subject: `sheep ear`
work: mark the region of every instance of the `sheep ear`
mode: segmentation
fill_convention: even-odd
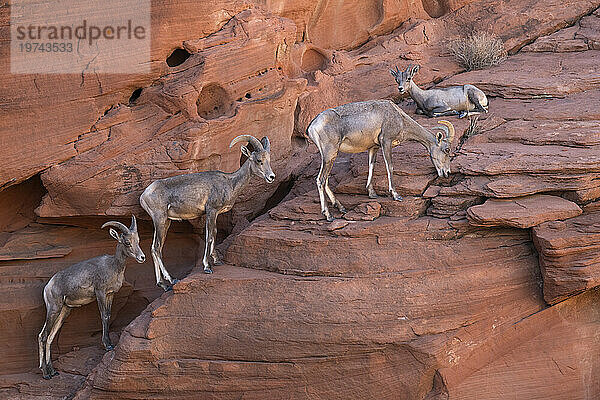
[[[111,228],[110,227],[109,232],[110,236],[112,237],[120,243],[122,242],[122,237],[115,229]]]
[[[443,141],[445,137],[444,132],[438,130],[436,133],[436,138],[438,145]]]
[[[241,147],[241,151],[246,157],[250,158],[251,156],[251,154],[249,150],[246,146],[242,145]]]
[[[136,219],[134,215],[132,215],[132,220],[130,228],[129,228],[131,232],[133,232],[137,231],[137,223]]]
[[[420,67],[419,65],[415,65],[411,67],[410,72],[409,74],[410,78],[414,77],[418,71],[419,71]]]
[[[261,143],[263,146],[264,150],[267,150],[265,151],[270,152],[270,142],[268,138],[266,136],[261,139]]]

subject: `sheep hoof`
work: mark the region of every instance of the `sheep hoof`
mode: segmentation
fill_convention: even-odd
[[[53,369],[48,370],[44,375],[43,373],[43,379],[48,380],[49,380],[53,377],[59,375],[59,373],[52,368]]]
[[[468,114],[468,112],[463,112],[465,111],[461,112],[460,112],[458,116],[459,119],[461,119],[467,116]]]
[[[338,203],[337,207],[340,212],[340,213],[344,214],[348,212],[347,211],[344,206]]]
[[[375,191],[373,190],[369,190],[368,198],[369,197],[371,199],[377,199],[379,197]]]
[[[204,273],[208,274],[212,274],[213,272],[213,270],[209,267],[205,267],[204,269]]]
[[[402,201],[403,199],[401,195],[400,197],[400,195],[396,193],[392,193],[392,196],[393,200],[398,201]]]
[[[106,351],[110,351],[114,349],[114,346],[111,344],[107,345],[104,346]]]
[[[161,288],[166,292],[172,290],[172,286],[166,283],[161,281],[162,282],[158,282],[156,285]]]

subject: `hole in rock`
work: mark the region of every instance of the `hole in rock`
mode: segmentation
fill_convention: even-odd
[[[47,192],[40,178],[40,174],[37,174],[18,184],[7,187],[0,191],[0,232],[6,233],[20,229],[35,221],[37,217],[34,212],[35,208],[39,205],[43,197]]]
[[[252,97],[250,93],[246,93],[245,96],[248,100],[249,99]]]
[[[450,11],[450,8],[447,0],[423,0],[422,2],[424,10],[426,11],[429,16],[433,18],[437,18],[442,16],[446,14]]]
[[[223,116],[232,116],[235,106],[229,95],[224,88],[216,84],[209,84],[203,88],[196,103],[198,115],[205,119],[214,119]]]
[[[142,88],[138,88],[133,91],[129,99],[129,104],[133,103],[139,98],[141,94],[143,89]]]
[[[327,61],[324,55],[317,51],[313,49],[309,49],[303,54],[302,58],[301,67],[303,71],[308,72],[313,72],[317,70],[324,70],[327,64]]]
[[[189,58],[191,54],[186,50],[181,48],[176,48],[166,60],[167,63],[169,67],[174,67],[180,65],[184,62]]]

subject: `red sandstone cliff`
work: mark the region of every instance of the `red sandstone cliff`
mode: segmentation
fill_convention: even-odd
[[[595,399],[600,397],[600,113],[600,14],[598,1],[376,1],[263,2],[251,1],[153,3],[153,29],[160,31],[153,43],[150,75],[9,75],[8,7],[0,7],[0,130],[3,151],[0,160],[0,396],[11,398],[54,398],[361,399]],[[42,287],[54,272],[74,262],[114,249],[111,239],[97,228],[109,217],[146,216],[136,202],[141,190],[155,178],[209,169],[234,170],[239,164],[239,151],[226,146],[240,132],[270,137],[277,182],[271,186],[257,180],[231,212],[219,218],[220,238],[227,263],[210,276],[193,269],[197,240],[188,223],[174,223],[164,251],[168,270],[183,281],[167,294],[155,288],[151,262],[130,264],[113,310],[112,333],[120,338],[116,349],[104,355],[100,347],[100,321],[95,303],[77,310],[67,319],[54,348],[60,376],[46,383],[37,369],[36,337],[43,321]],[[395,177],[403,202],[366,197],[366,154],[339,156],[331,178],[350,213],[329,225],[321,217],[314,182],[319,158],[314,145],[305,150],[302,136],[309,121],[322,109],[352,101],[391,97],[413,116],[413,103],[400,99],[388,68],[417,62],[423,66],[416,80],[425,86],[473,83],[490,95],[490,113],[482,123],[482,134],[456,139],[451,178],[437,178],[425,149],[412,142],[394,149]],[[511,55],[503,64],[486,70],[463,73],[445,51],[444,42],[466,24],[490,30],[503,40]],[[190,54],[182,64],[171,67],[164,61],[178,47]],[[375,187],[383,195],[387,186],[382,162],[375,168]],[[141,220],[142,248],[150,249],[151,225]],[[460,135],[468,121],[452,119]],[[425,127],[437,121],[418,118]]]

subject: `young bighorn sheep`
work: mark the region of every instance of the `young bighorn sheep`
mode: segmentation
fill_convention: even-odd
[[[276,179],[270,165],[270,143],[268,137],[263,137],[261,141],[250,135],[240,135],[233,139],[229,146],[230,148],[240,141],[252,144],[252,152],[245,146],[241,145],[241,152],[249,159],[234,173],[226,173],[219,171],[209,171],[175,176],[155,181],[147,187],[140,197],[140,204],[151,217],[154,225],[154,235],[152,250],[157,284],[167,292],[176,281],[171,278],[162,261],[162,250],[171,220],[193,220],[206,213],[205,249],[202,263],[205,273],[213,273],[208,259],[211,257],[214,264],[220,263],[215,252],[214,243],[217,231],[216,221],[219,214],[230,210],[253,174],[263,178],[270,184]]]
[[[390,72],[397,82],[399,91],[402,94],[408,92],[410,96],[417,104],[416,114],[424,114],[430,117],[457,115],[461,118],[470,114],[474,114],[482,112],[488,113],[488,101],[486,96],[483,91],[472,85],[454,86],[445,88],[424,90],[420,88],[414,83],[413,78],[420,68],[419,65],[410,65],[405,71],[400,72],[397,66],[395,71],[390,69]]]
[[[401,196],[394,190],[393,179],[392,148],[407,140],[417,141],[426,147],[439,176],[447,176],[450,172],[450,147],[455,131],[453,125],[447,121],[438,121],[444,126],[436,128],[446,131],[434,134],[421,126],[404,112],[394,103],[388,100],[374,100],[347,104],[323,111],[312,120],[308,128],[308,135],[319,150],[322,158],[321,168],[317,178],[317,182],[322,212],[329,222],[334,220],[325,202],[324,189],[332,204],[336,205],[340,212],[345,213],[345,209],[335,197],[328,184],[329,175],[338,152],[353,153],[368,151],[369,169],[366,187],[370,198],[378,197],[372,185],[373,170],[378,149],[382,149],[388,177],[389,190],[394,200],[402,200]]]
[[[118,242],[115,255],[103,255],[82,261],[54,274],[44,288],[43,295],[47,311],[44,325],[38,337],[40,370],[42,370],[44,379],[49,379],[58,374],[52,366],[50,350],[55,336],[72,309],[90,303],[96,298],[101,315],[103,331],[102,336],[102,343],[107,351],[113,348],[109,336],[109,323],[113,298],[114,294],[120,290],[123,282],[127,257],[134,257],[139,264],[144,262],[145,256],[140,247],[135,216],[132,216],[131,226],[128,228],[122,223],[115,221],[106,222],[102,227],[112,226],[118,230],[110,228],[109,233]]]

